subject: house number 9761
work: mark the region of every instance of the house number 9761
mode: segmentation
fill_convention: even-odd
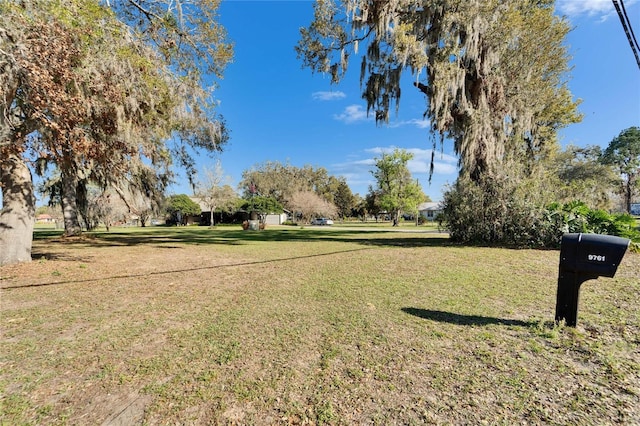
[[[590,254],[588,256],[588,260],[591,261],[605,262],[606,258],[604,255],[600,255]]]

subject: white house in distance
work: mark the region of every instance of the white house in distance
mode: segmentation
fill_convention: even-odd
[[[421,203],[418,207],[419,214],[423,217],[428,221],[434,221],[438,214],[443,213],[443,207],[441,202],[424,202],[426,203]]]
[[[201,209],[201,214],[198,216],[190,216],[188,219],[188,224],[199,224],[203,222],[205,223],[209,223],[210,217],[210,208],[200,197],[190,196],[190,199],[199,205]],[[266,225],[282,225],[288,218],[286,213],[271,213],[266,215],[264,219]],[[246,214],[248,219],[248,211]]]

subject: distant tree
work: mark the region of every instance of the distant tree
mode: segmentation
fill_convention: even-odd
[[[620,133],[617,137],[613,139],[605,150],[602,156],[602,163],[612,165],[619,176],[619,192],[623,196],[626,212],[630,213],[632,200],[638,189],[640,182],[638,178],[640,175],[640,127],[630,127]]]
[[[398,224],[400,214],[405,211],[413,213],[417,211],[417,206],[426,199],[419,184],[412,177],[407,165],[408,161],[412,159],[413,155],[405,150],[396,149],[390,154],[383,153],[381,157],[376,159],[375,163],[376,167],[372,172],[377,182],[377,188],[380,194],[380,206],[392,216],[394,226]]]
[[[354,194],[354,204],[351,211],[350,216],[360,218],[362,221],[366,221],[368,214],[366,203],[365,199],[358,194]]]
[[[102,222],[106,228],[107,232],[109,231],[115,214],[114,207],[111,203],[111,195],[106,191],[96,187],[90,187],[86,195],[86,201],[82,209],[82,220],[84,223],[85,229],[90,230],[96,229]]]
[[[77,214],[78,226],[82,226],[89,231],[95,229],[101,222],[105,221],[107,231],[111,223],[108,219],[115,214],[111,196],[114,194],[109,189],[100,187],[87,179],[79,179],[76,189],[75,202],[76,205],[74,210]],[[61,221],[64,222],[64,195],[63,180],[57,169],[50,177],[39,185],[38,191],[43,195],[49,198],[48,202],[50,206],[62,207],[61,212]]]
[[[603,164],[601,160],[602,152],[600,146],[592,146],[580,147],[569,145],[563,150],[552,156],[550,160],[549,175],[550,181],[547,185],[548,191],[554,194],[553,201],[565,203],[580,199],[592,208],[609,210],[611,202],[611,194],[615,181],[615,177],[611,166]],[[553,181],[557,178],[558,182]]]
[[[214,227],[214,210],[219,209],[230,211],[237,204],[238,196],[231,186],[225,183],[231,180],[225,176],[220,162],[218,160],[212,169],[205,169],[205,175],[204,180],[197,183],[196,188],[196,196],[209,208],[210,214],[210,225]]]
[[[340,190],[350,190],[344,178],[331,175],[330,176],[325,168],[319,168],[315,170],[314,175],[313,191],[329,203],[336,204],[336,196]]]
[[[160,211],[160,206],[161,200],[158,198],[148,196],[138,191],[132,191],[129,189],[126,194],[118,192],[121,201],[125,203],[128,213],[138,216],[141,227],[145,227],[150,219]],[[111,205],[116,201],[111,198],[109,198]]]
[[[283,207],[275,198],[258,195],[251,195],[247,198],[244,198],[244,201],[241,205],[241,209],[249,212],[252,219],[257,218],[260,222],[264,224],[266,220],[266,215],[270,214],[281,213],[283,212]]]
[[[101,187],[90,179],[80,179],[76,188],[76,209],[80,218],[85,224],[86,229],[90,229],[90,223],[96,220],[102,220],[103,207],[113,212],[104,217],[112,222],[117,218],[123,218],[130,214],[136,215],[141,226],[145,227],[151,216],[160,212],[163,199],[164,183],[152,184],[157,178],[154,172],[146,168],[138,169],[138,173],[147,173],[147,176],[128,174],[128,178],[117,183],[113,182],[109,187]],[[62,181],[59,171],[55,170],[39,187],[39,192],[48,197],[50,206],[62,206],[62,200],[63,194]],[[109,205],[102,206],[105,202]],[[89,216],[93,217],[90,221]]]
[[[182,225],[186,224],[187,216],[199,215],[201,212],[201,207],[188,196],[184,194],[170,196],[168,201],[167,212],[170,216],[172,221],[178,225]]]
[[[298,191],[292,195],[288,203],[293,212],[301,215],[303,222],[307,223],[314,217],[326,217],[333,218],[337,213],[336,206],[315,193],[311,191]]]
[[[337,213],[343,220],[350,215],[357,202],[357,198],[352,192],[350,188],[347,184],[345,178],[339,178],[339,182],[334,195],[334,202],[337,209]]]
[[[328,174],[327,170],[321,167],[317,168],[308,165],[301,168],[275,161],[269,161],[254,166],[249,170],[244,171],[239,185],[243,193],[243,197],[247,198],[251,193],[274,198],[283,206],[288,207],[288,201],[294,193],[301,191],[312,191],[329,202],[334,203],[334,196],[340,183],[339,179]]]
[[[243,192],[244,198],[257,194],[264,197],[269,197],[273,198],[283,205],[285,204],[287,199],[293,192],[303,189],[310,189],[311,185],[307,179],[302,178],[301,169],[293,166],[275,161],[267,161],[267,162],[255,165],[250,169],[243,172],[242,179],[239,186]]]
[[[214,217],[214,212],[218,210],[228,212],[232,212],[235,206],[237,205],[239,197],[233,188],[229,185],[225,185],[221,186],[208,188],[210,189],[205,192],[195,194],[200,197],[204,204],[209,208],[210,214],[210,222],[211,226],[215,226]]]
[[[384,210],[381,204],[381,190],[373,188],[372,186],[369,186],[369,190],[366,196],[365,196],[363,209],[362,209],[365,215],[365,221],[367,215],[373,215],[377,223],[380,213]]]

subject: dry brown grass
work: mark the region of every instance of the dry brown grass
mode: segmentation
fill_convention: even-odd
[[[640,424],[640,254],[627,253],[616,277],[583,284],[577,329],[553,326],[558,260],[558,251],[513,250],[451,246],[439,234],[353,231],[334,229],[270,229],[254,233],[227,229],[158,229],[97,235],[69,242],[47,238],[34,242],[34,262],[1,268],[0,421],[4,424],[610,424]]]

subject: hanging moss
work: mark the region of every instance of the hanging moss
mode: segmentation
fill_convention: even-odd
[[[568,57],[562,42],[569,29],[565,21],[553,15],[553,1],[525,0],[504,1],[500,0],[435,0],[428,2],[416,0],[389,0],[385,1],[345,0],[339,12],[332,0],[317,0],[316,10],[332,10],[331,14],[316,14],[314,24],[308,29],[302,30],[302,38],[296,49],[306,65],[321,72],[327,61],[340,65],[341,72],[332,76],[339,81],[346,69],[347,51],[354,52],[358,43],[369,43],[361,64],[361,83],[368,112],[375,112],[376,121],[387,121],[393,104],[398,109],[400,96],[400,77],[405,70],[416,74],[416,85],[428,96],[425,117],[429,119],[433,132],[454,140],[454,150],[459,156],[462,173],[477,179],[484,173],[494,173],[508,153],[518,150],[518,142],[526,139],[535,152],[555,142],[555,130],[580,119],[564,81]],[[423,74],[427,77],[422,82],[417,76]],[[321,33],[316,28],[333,29]],[[344,34],[351,34],[345,43]]]

